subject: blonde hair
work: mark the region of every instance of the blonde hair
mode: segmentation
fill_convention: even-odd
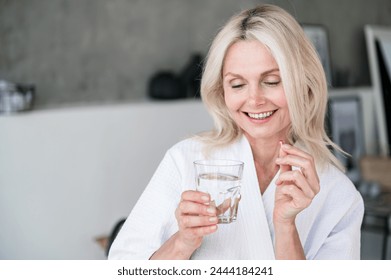
[[[201,96],[203,101],[214,120],[215,127],[213,131],[201,135],[201,139],[206,145],[208,151],[232,143],[242,135],[241,130],[232,119],[225,104],[222,80],[222,70],[225,56],[228,49],[232,44],[241,40],[257,40],[266,46],[271,52],[278,64],[290,113],[291,125],[288,138],[291,143],[300,143],[314,158],[321,167],[327,163],[331,163],[343,170],[342,165],[330,151],[328,145],[340,151],[340,148],[331,141],[325,132],[324,123],[327,105],[327,84],[323,68],[316,51],[295,19],[288,13],[279,7],[271,5],[261,5],[253,9],[244,11],[232,17],[216,36],[210,48],[206,61],[201,82]]]

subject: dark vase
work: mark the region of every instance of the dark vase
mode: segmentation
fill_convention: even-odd
[[[158,72],[150,79],[149,86],[149,97],[156,99],[177,99],[186,97],[186,93],[182,85],[181,80],[177,76],[170,72]]]

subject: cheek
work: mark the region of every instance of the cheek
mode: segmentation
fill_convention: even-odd
[[[279,107],[288,109],[288,105],[286,97],[284,91],[281,91],[277,94],[275,94],[273,102],[274,103]]]
[[[242,95],[237,93],[233,93],[228,91],[225,91],[224,96],[225,103],[230,112],[232,113],[240,109],[245,101]]]
[[[283,91],[278,97],[275,102],[279,104],[278,105],[282,110],[284,118],[287,122],[290,122],[290,116],[288,104],[287,100]]]
[[[227,107],[230,112],[234,111],[236,108],[236,104],[235,100],[232,95],[233,94],[229,94],[231,93],[225,91],[224,93],[224,97],[225,103]]]

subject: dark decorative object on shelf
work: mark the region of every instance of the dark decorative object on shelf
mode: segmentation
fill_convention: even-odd
[[[202,72],[202,64],[203,60],[201,54],[193,54],[188,62],[179,74],[174,73],[169,71],[160,71],[150,78],[148,92],[150,98],[164,100],[184,98],[200,98],[200,88]]]
[[[200,97],[200,87],[202,72],[202,56],[199,54],[193,54],[190,59],[190,60],[186,66],[185,66],[180,75],[183,84],[186,92],[187,97],[193,98],[194,97]]]
[[[186,92],[183,88],[182,82],[174,73],[166,71],[156,73],[150,80],[149,83],[149,95],[151,98],[164,100],[169,99],[177,99],[186,97]]]
[[[30,84],[26,84],[12,83],[4,80],[0,80],[0,114],[9,114],[17,112],[30,110],[33,108],[33,104],[35,96],[35,86]]]

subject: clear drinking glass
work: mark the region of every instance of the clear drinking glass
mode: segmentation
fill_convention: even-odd
[[[218,223],[230,223],[236,220],[239,202],[241,197],[240,192],[242,175],[243,171],[244,163],[240,161],[232,160],[222,160],[199,160],[194,162],[195,171],[195,175],[197,190],[202,192],[209,193],[211,197],[211,204],[217,208]]]

